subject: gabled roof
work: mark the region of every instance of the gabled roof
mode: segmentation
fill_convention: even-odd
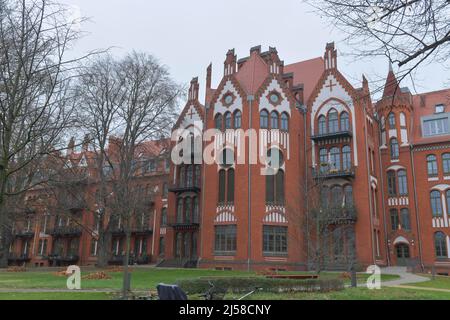
[[[269,74],[269,70],[266,62],[259,56],[261,55],[254,51],[235,75],[237,80],[247,95],[254,95],[261,86],[266,79]]]
[[[324,61],[322,57],[317,57],[319,58],[315,58],[291,64],[284,67],[284,73],[293,73],[294,77],[293,82],[294,85],[303,84],[304,86],[304,101],[308,101],[312,92],[314,88],[321,76],[324,70]]]

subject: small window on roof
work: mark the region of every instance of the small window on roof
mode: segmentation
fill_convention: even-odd
[[[445,110],[445,106],[442,104],[437,104],[435,107],[435,113],[443,113]]]

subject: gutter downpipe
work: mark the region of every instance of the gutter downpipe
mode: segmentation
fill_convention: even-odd
[[[384,245],[385,246],[387,262],[388,266],[392,265],[391,264],[390,259],[390,252],[389,247],[387,243],[387,239],[388,235],[387,231],[386,214],[385,198],[384,181],[384,173],[382,163],[380,147],[378,147],[378,157],[380,172],[381,187],[382,199],[383,221],[385,238]],[[379,142],[383,141],[382,140],[381,137],[382,131],[379,131]],[[377,119],[378,124],[380,129],[382,124],[381,124],[379,120]],[[380,145],[380,143],[377,144]]]
[[[416,178],[414,161],[413,152],[414,146],[412,143],[410,146],[410,155],[412,171],[413,180],[414,192],[414,199],[416,215],[417,233],[418,240],[419,244],[419,252],[420,264],[423,272],[424,268],[422,252],[422,245],[420,229],[420,223],[418,207],[417,201],[418,202],[416,183]]]

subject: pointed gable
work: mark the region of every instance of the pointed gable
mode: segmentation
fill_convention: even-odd
[[[265,61],[261,58],[258,50],[252,50],[249,58],[245,61],[236,74],[236,78],[243,89],[248,95],[254,95],[264,82],[269,74],[269,69]]]

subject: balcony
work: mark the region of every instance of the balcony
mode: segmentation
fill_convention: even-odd
[[[140,226],[136,227],[133,227],[131,231],[132,234],[137,236],[142,235],[142,236],[149,235],[153,233],[153,229],[151,227],[147,226]]]
[[[56,238],[67,237],[77,237],[81,236],[82,232],[81,227],[67,226],[58,226],[48,232],[50,235]]]
[[[8,256],[8,262],[11,263],[21,263],[30,261],[31,258],[30,258],[28,254],[22,254],[10,253]]]
[[[199,223],[197,219],[189,221],[181,220],[174,219],[174,220],[169,221],[168,225],[170,226],[175,230],[195,230],[199,228]]]
[[[125,236],[126,232],[125,233],[125,228],[122,226],[111,227],[111,232],[112,236]]]
[[[18,230],[13,232],[13,236],[17,238],[27,239],[35,237],[34,236],[34,231],[30,230]]]
[[[58,265],[63,264],[74,264],[78,262],[79,258],[79,256],[78,255],[70,254],[66,255],[54,254],[50,254],[48,257],[48,259],[50,263],[54,263]]]
[[[191,185],[173,185],[168,189],[169,191],[177,194],[188,192],[199,193],[201,190],[202,189],[198,186],[193,184]]]
[[[350,139],[353,135],[351,131],[347,130],[343,131],[329,132],[326,133],[318,134],[311,136],[311,139],[317,143],[320,142],[325,142],[333,139],[346,138]]]
[[[324,222],[329,225],[335,225],[352,224],[356,223],[357,219],[357,212],[354,206],[348,207],[343,207],[323,209],[320,214],[320,220]]]
[[[125,257],[124,255],[112,255],[108,261],[108,264],[113,265],[123,265]]]
[[[316,179],[323,179],[342,178],[353,178],[355,175],[355,168],[351,167],[347,169],[337,169],[331,168],[323,167],[319,170],[315,169],[313,169],[313,178]]]

